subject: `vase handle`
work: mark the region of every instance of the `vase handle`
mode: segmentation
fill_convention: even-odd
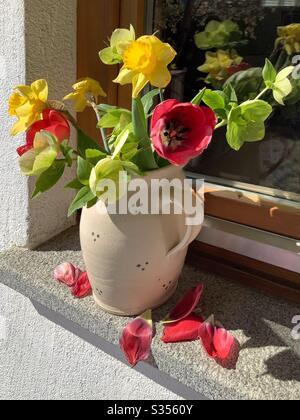
[[[202,221],[196,224],[197,225],[192,225],[189,221],[190,218],[191,220],[191,216],[187,214],[184,207],[181,202],[175,199],[172,201],[180,208],[181,208],[184,213],[185,213],[186,225],[187,228],[184,236],[180,243],[168,252],[167,257],[170,257],[174,255],[188,247],[197,237],[199,234],[201,230],[204,217],[204,202],[203,200],[198,193],[195,192],[195,194],[197,201],[201,206],[203,210],[203,216]]]

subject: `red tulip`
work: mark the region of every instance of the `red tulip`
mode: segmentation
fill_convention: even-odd
[[[60,265],[54,270],[54,277],[56,280],[65,284],[69,287],[73,287],[75,285],[79,278],[82,273],[80,269],[72,264],[70,263],[64,263]]]
[[[178,303],[175,307],[170,313],[165,323],[174,323],[186,318],[195,310],[198,305],[201,298],[204,290],[204,284],[199,284],[198,286],[188,291]]]
[[[178,166],[184,166],[192,159],[202,154],[209,145],[217,122],[217,118],[215,114],[210,108],[197,106],[190,103],[180,103],[179,101],[171,99],[163,102],[157,106],[152,117],[151,128],[151,137],[154,148],[159,155],[167,160],[171,163]]]
[[[17,149],[17,153],[21,156],[26,152],[33,148],[34,139],[36,134],[41,131],[45,131],[49,132],[55,136],[61,144],[64,140],[70,140],[70,127],[68,122],[61,113],[55,110],[51,109],[47,109],[43,111],[43,118],[32,125],[27,132],[26,137],[26,144],[22,146]]]
[[[75,284],[71,288],[71,292],[73,296],[80,299],[85,297],[91,294],[92,289],[91,286],[88,276],[86,272],[83,272],[78,279]]]
[[[199,338],[199,330],[203,322],[202,318],[194,314],[190,314],[187,318],[172,324],[165,326],[162,339],[161,340],[165,343],[176,343],[181,342],[194,341]]]
[[[134,367],[138,362],[147,360],[149,358],[151,351],[151,347],[153,336],[153,328],[151,316],[151,311],[147,311],[145,314],[129,323],[124,329],[121,336],[120,341],[120,346],[126,357],[130,365]]]
[[[231,76],[241,71],[249,70],[247,69],[251,68],[251,65],[249,63],[243,62],[242,63],[233,65],[227,69],[228,75]]]
[[[230,355],[234,347],[236,341],[234,337],[227,331],[224,328],[216,326],[213,316],[208,321],[204,322],[200,327],[199,332],[199,336],[206,351],[209,356],[214,359],[223,361],[227,359]]]

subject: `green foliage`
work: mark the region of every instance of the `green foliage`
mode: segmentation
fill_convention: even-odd
[[[224,90],[230,84],[234,89],[236,93],[239,102],[242,102],[248,100],[254,99],[259,93],[261,89],[263,81],[262,80],[262,68],[250,68],[250,69],[242,71],[236,73],[227,80],[224,85]]]
[[[221,22],[215,20],[211,20],[206,26],[204,31],[196,34],[195,37],[195,42],[197,47],[202,50],[208,50],[216,48],[233,47],[238,44],[242,37],[242,33],[239,28],[238,24],[228,20]]]
[[[38,197],[41,194],[46,192],[56,185],[63,175],[65,168],[65,162],[61,160],[56,160],[53,164],[47,171],[43,172],[37,180],[36,182],[35,189],[32,195],[32,198]]]
[[[100,145],[87,135],[83,132],[80,130],[78,130],[78,151],[80,155],[82,158],[86,158],[86,150],[91,149],[95,149],[103,152],[101,149]]]
[[[142,102],[144,109],[145,116],[148,116],[153,107],[155,98],[160,94],[160,89],[156,89],[149,91],[147,94],[142,97]]]
[[[89,186],[84,186],[78,193],[71,204],[68,211],[68,217],[70,216],[78,210],[82,208],[86,205],[93,200],[94,200],[95,196],[92,192]]]
[[[79,155],[78,159],[77,168],[77,177],[80,182],[84,185],[89,185],[89,180],[91,172],[93,168],[93,165],[86,160],[82,158]]]
[[[147,122],[142,102],[140,98],[132,99],[132,113],[133,133],[136,138],[139,142],[139,146],[141,150],[137,157],[137,163],[140,168],[145,171],[157,169],[158,167],[155,160],[153,155],[151,142],[149,136]]]
[[[247,101],[238,106],[234,107],[229,113],[227,133],[227,141],[232,148],[238,152],[245,142],[253,142],[262,140],[265,136],[265,122],[272,112],[272,107],[267,102],[260,100],[253,100],[251,101]]]

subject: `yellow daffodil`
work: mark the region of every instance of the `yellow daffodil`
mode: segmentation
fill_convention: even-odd
[[[227,70],[232,66],[242,64],[243,58],[238,55],[235,50],[217,50],[217,52],[206,52],[206,60],[204,64],[198,68],[199,72],[208,73],[210,78],[221,81],[227,78],[228,74]]]
[[[123,59],[123,52],[127,49],[131,42],[135,41],[135,31],[132,25],[130,25],[130,29],[117,29],[114,31],[110,40],[110,46],[100,51],[99,56],[101,60],[104,64],[111,65],[122,63]]]
[[[74,92],[67,95],[64,99],[65,101],[69,100],[74,101],[74,110],[77,112],[83,112],[87,106],[89,106],[91,101],[97,103],[97,101],[99,96],[105,97],[107,96],[101,86],[99,82],[91,78],[83,78],[85,79],[80,79],[77,83],[73,85]]]
[[[123,85],[132,83],[133,87],[133,97],[137,98],[140,93],[149,81],[151,85],[158,88],[165,88],[171,82],[171,75],[168,69],[168,65],[172,62],[176,55],[175,50],[168,44],[161,42],[156,36],[152,35],[153,36],[144,36],[133,42],[129,46],[125,51],[123,55],[123,59],[124,65],[114,82]]]
[[[288,55],[291,55],[295,53],[299,53],[300,51],[300,24],[290,24],[290,25],[282,27],[278,27],[278,35],[279,37],[276,42],[277,45],[281,43],[283,44]]]
[[[19,119],[12,128],[11,133],[14,136],[25,131],[35,122],[41,119],[43,110],[47,108],[48,92],[48,83],[44,80],[37,80],[29,86],[23,85],[17,86],[9,99],[9,115],[17,117]]]

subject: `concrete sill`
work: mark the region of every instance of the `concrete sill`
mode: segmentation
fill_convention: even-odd
[[[242,349],[236,370],[225,370],[207,357],[198,342],[166,345],[160,342],[162,328],[158,324],[153,346],[153,355],[151,363],[139,365],[138,370],[170,388],[188,399],[269,399],[300,399],[300,340],[296,341],[292,339],[291,332],[294,327],[292,320],[296,315],[300,315],[300,308],[265,296],[257,292],[206,272],[200,272],[187,265],[182,275],[182,280],[177,294],[172,301],[155,312],[156,320],[162,319],[184,291],[200,281],[206,285],[202,306],[204,317],[213,313],[236,337],[242,345]],[[81,300],[73,299],[66,288],[52,280],[52,274],[54,267],[67,260],[83,267],[77,228],[73,228],[34,251],[16,248],[0,253],[0,282],[30,298],[41,313],[117,357],[122,358],[117,346],[120,332],[129,320],[107,314],[98,309],[91,297]]]

